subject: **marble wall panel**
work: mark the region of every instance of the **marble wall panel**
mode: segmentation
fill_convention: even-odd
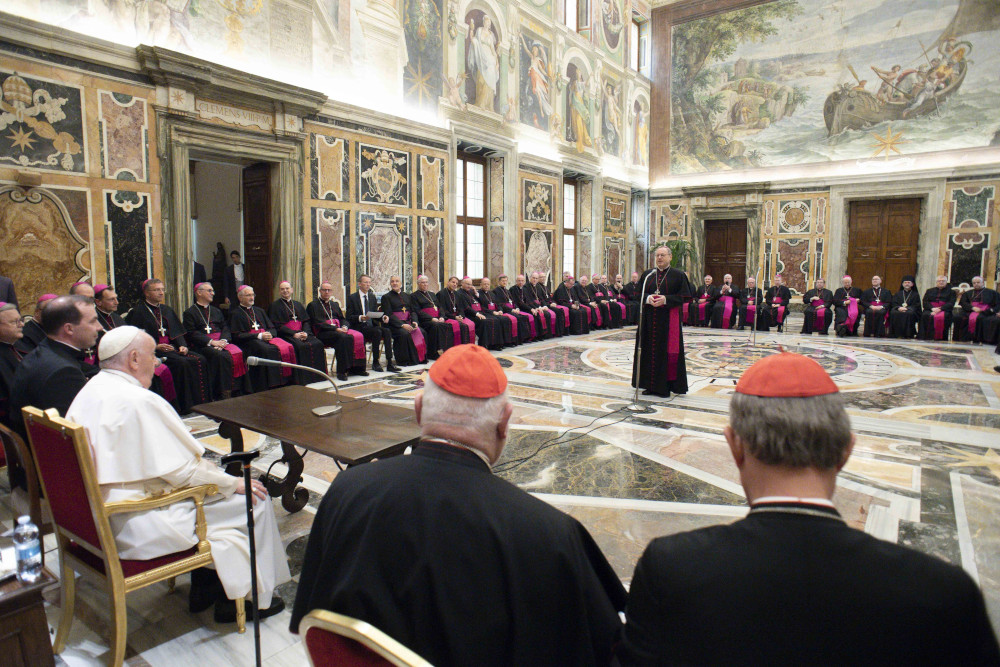
[[[98,125],[101,143],[102,174],[107,178],[144,182],[148,180],[148,135],[147,102],[141,98],[115,92],[99,91],[99,118]]]
[[[592,263],[592,236],[588,233],[581,233],[577,235],[577,249],[578,247],[577,260],[578,272],[582,274],[590,274]]]
[[[441,211],[444,205],[444,159],[419,155],[418,159],[417,180],[417,208],[426,210]]]
[[[610,194],[605,190],[603,209],[603,229],[606,234],[624,235],[626,232],[626,225],[628,209],[628,200],[623,196]]]
[[[488,158],[489,180],[489,198],[490,220],[495,222],[504,220],[506,216],[505,209],[504,186],[504,160],[502,157]]]
[[[443,240],[444,236],[444,220],[440,218],[419,217],[418,254],[420,264],[419,273],[428,277],[429,283],[429,289],[436,292],[440,290],[445,269],[444,268]]]
[[[996,239],[1000,234],[997,191],[1000,185],[997,181],[978,182],[951,185],[946,198],[943,252],[944,256],[944,274],[949,276],[951,285],[965,289],[969,287],[974,276],[982,276],[989,286],[995,286],[1000,276],[1000,264],[997,260]]]
[[[778,234],[785,234],[798,235],[807,234],[811,231],[812,223],[812,208],[810,200],[778,200],[777,205]]]
[[[523,251],[522,268],[520,272],[529,275],[536,270],[544,276],[544,283],[552,290],[551,274],[553,269],[553,257],[552,252],[553,230],[523,229],[522,233]]]
[[[489,227],[488,251],[489,256],[488,265],[489,275],[495,278],[504,272],[504,249],[505,227],[498,225],[493,225]]]
[[[829,216],[829,196],[828,192],[802,193],[776,193],[764,194],[761,208],[762,214],[758,225],[751,219],[748,224],[748,266],[754,274],[762,262],[760,286],[765,288],[771,284],[774,276],[778,272],[784,273],[785,283],[795,295],[808,290],[816,278],[825,278],[825,263],[817,253],[822,252],[825,247],[828,234],[827,223]]]
[[[83,89],[77,86],[55,83],[50,80],[23,75],[0,69],[0,77],[4,103],[0,120],[0,165],[81,174],[87,173],[86,156],[85,112],[83,102]]]
[[[342,138],[326,136],[321,134],[312,134],[311,175],[311,198],[335,201],[348,201],[350,170],[349,162],[350,150],[350,142]]]
[[[85,192],[55,189],[35,188],[27,189],[14,185],[0,187],[0,274],[11,278],[16,286],[20,303],[31,304],[43,293],[64,293],[72,283],[89,277],[91,264],[86,201],[81,208],[79,198],[86,198]],[[73,204],[73,213],[68,209],[60,194]]]
[[[523,222],[552,224],[554,220],[555,202],[555,188],[553,184],[526,178],[522,179],[521,198],[522,203],[521,215]]]
[[[413,291],[413,250],[410,217],[403,215],[388,217],[373,213],[361,213],[359,217],[357,242],[358,260],[357,274],[366,273],[372,277],[372,287],[378,294],[389,290],[391,276],[396,275],[402,277],[404,290]]]
[[[803,294],[808,289],[807,284],[808,280],[810,259],[810,242],[808,238],[802,239],[780,239],[777,244],[776,272],[781,271],[785,284],[791,289]]]
[[[589,232],[593,230],[593,207],[592,203],[593,189],[593,183],[590,181],[578,181],[579,198],[579,208],[578,223],[580,232]]]
[[[152,227],[150,216],[150,194],[125,191],[104,191],[105,234],[109,273],[118,294],[121,312],[127,310],[139,301],[141,282],[152,275]]]
[[[393,206],[410,207],[410,189],[409,160],[410,156],[409,152],[360,143],[357,146],[357,165],[358,202],[373,203]]]
[[[346,302],[346,292],[349,281],[344,281],[345,273],[349,275],[349,253],[345,253],[345,233],[349,228],[351,217],[350,211],[341,209],[319,208],[312,208],[313,261],[312,266],[314,287],[318,287],[324,280],[333,284],[334,298],[343,306]]]
[[[605,238],[604,242],[605,260],[603,266],[603,272],[613,280],[615,275],[627,272],[627,269],[624,263],[626,259],[625,248],[625,239],[621,238]]]

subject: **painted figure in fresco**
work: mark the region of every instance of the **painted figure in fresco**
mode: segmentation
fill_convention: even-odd
[[[497,49],[497,38],[493,31],[491,19],[483,14],[481,25],[477,28],[473,17],[468,17],[468,34],[466,42],[466,73],[475,84],[475,105],[494,112],[499,80],[499,59]]]
[[[621,116],[618,109],[618,91],[620,87],[616,88],[609,80],[604,87],[602,105],[602,132],[603,148],[605,152],[617,156],[620,152],[620,136]]]
[[[602,5],[602,12],[603,26],[605,41],[611,49],[617,49],[620,41],[623,28],[622,13],[620,8],[616,0],[603,0]]]
[[[570,82],[567,94],[567,117],[566,140],[575,143],[577,152],[582,153],[586,147],[592,147],[593,143],[589,133],[590,122],[591,118],[585,78],[583,70],[570,63],[568,70]]]
[[[649,142],[649,134],[647,116],[640,101],[636,99],[634,106],[632,157],[633,164],[639,166],[645,166],[648,164]]]
[[[530,48],[522,34],[520,38],[522,48],[529,60],[528,76],[523,93],[527,99],[532,100],[530,105],[531,113],[531,124],[540,129],[547,129],[548,124],[547,120],[553,111],[549,98],[550,85],[546,51],[544,46],[537,40],[532,41]]]

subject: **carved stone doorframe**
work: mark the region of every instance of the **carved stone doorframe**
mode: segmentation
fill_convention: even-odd
[[[301,140],[289,137],[278,137],[209,124],[183,116],[158,111],[157,118],[161,167],[163,248],[165,281],[168,286],[168,303],[180,312],[188,307],[193,297],[193,225],[191,217],[191,184],[190,159],[213,159],[244,164],[266,162],[277,166],[272,183],[272,269],[276,280],[293,280],[299,293],[306,284],[306,270],[304,253],[303,190],[303,170],[304,148]]]
[[[741,206],[691,206],[691,215],[692,222],[690,230],[691,242],[694,247],[694,255],[689,276],[697,285],[701,285],[701,280],[704,270],[705,240],[705,222],[712,220],[747,218],[747,254],[746,277],[756,276],[761,263],[761,221],[763,217],[763,204],[755,203]],[[767,276],[760,276],[759,287],[767,280]]]

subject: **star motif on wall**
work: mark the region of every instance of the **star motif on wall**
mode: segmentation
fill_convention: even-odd
[[[903,143],[908,143],[908,140],[901,139],[904,130],[894,133],[891,128],[889,124],[886,129],[886,135],[882,136],[876,133],[871,133],[878,143],[870,145],[877,149],[871,157],[878,157],[881,153],[885,152],[885,159],[888,160],[892,152],[902,155],[902,153],[896,146]]]
[[[38,140],[30,138],[33,132],[29,131],[25,133],[23,129],[19,128],[17,130],[13,130],[11,134],[6,137],[12,140],[13,147],[19,147],[22,153],[33,148],[33,143]]]
[[[171,97],[172,101],[176,104],[180,104],[184,102],[185,98],[184,93],[178,91],[173,93]]]
[[[422,71],[422,62],[418,60],[416,71],[411,65],[407,65],[406,72],[407,77],[411,80],[412,84],[407,92],[407,96],[416,93],[418,100],[418,104],[423,104],[426,97],[428,101],[432,100],[432,96],[428,82],[432,74],[431,72],[424,74]]]
[[[983,455],[949,447],[947,448],[956,454],[942,454],[945,456],[959,460],[944,465],[951,467],[982,467],[986,468],[996,477],[1000,480],[1000,455],[995,450],[987,449]]]

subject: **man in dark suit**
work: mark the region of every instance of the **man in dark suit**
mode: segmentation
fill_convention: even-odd
[[[4,276],[0,276],[0,301],[18,306],[17,300],[13,283],[11,279]]]
[[[755,363],[740,378],[730,405],[730,425],[724,430],[751,508],[745,520],[655,539],[639,560],[631,584],[624,635],[617,653],[623,665],[697,664],[720,665],[855,665],[860,664],[999,665],[1000,653],[978,585],[960,568],[930,555],[877,539],[847,525],[832,504],[838,471],[846,464],[855,440],[837,387],[818,363],[800,355],[778,353]]]
[[[43,325],[46,337],[38,346],[23,358],[14,376],[10,402],[10,422],[24,436],[21,408],[29,405],[43,410],[55,407],[62,416],[87,380],[98,372],[99,368],[84,361],[84,351],[95,346],[100,326],[92,298],[74,295],[58,297],[46,304]]]
[[[502,454],[512,410],[503,369],[484,347],[464,343],[446,350],[428,371],[424,392],[416,398],[415,412],[422,434],[411,455],[394,457],[344,471],[334,479],[317,512],[306,550],[290,626],[297,633],[301,619],[312,609],[327,609],[369,622],[436,665],[607,665],[621,627],[618,611],[624,607],[625,593],[620,581],[587,531],[578,521],[493,474],[491,468]]]
[[[388,372],[400,372],[399,368],[393,363],[393,344],[391,331],[388,325],[389,317],[384,314],[380,321],[370,321],[366,313],[380,311],[380,304],[371,288],[371,277],[363,274],[359,279],[358,284],[359,290],[349,295],[347,299],[347,310],[346,315],[351,328],[360,331],[365,338],[372,346],[372,370],[378,372],[384,371],[379,362],[379,342],[384,346]]]
[[[238,292],[239,287],[246,284],[245,266],[241,262],[241,256],[238,251],[234,250],[230,253],[230,257],[233,263],[226,267],[224,286],[224,295],[231,312],[235,310],[239,305]]]

